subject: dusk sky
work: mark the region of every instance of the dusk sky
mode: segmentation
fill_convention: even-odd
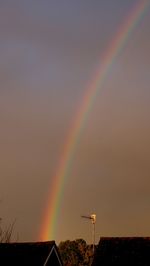
[[[15,221],[14,235],[18,237],[19,241],[38,241],[39,237],[44,217],[43,217],[47,203],[48,194],[51,190],[51,183],[58,167],[70,128],[88,88],[100,64],[105,51],[112,41],[121,25],[128,17],[132,9],[140,2],[136,0],[29,0],[0,0],[0,216],[3,220],[4,227]],[[58,226],[55,238],[57,242],[69,239],[82,238],[91,243],[91,223],[80,216],[96,213],[97,217],[96,226],[96,241],[102,236],[150,236],[150,85],[150,7],[137,25],[120,54],[113,63],[104,83],[97,95],[74,155],[72,168],[65,187],[61,201],[61,211],[58,217]]]

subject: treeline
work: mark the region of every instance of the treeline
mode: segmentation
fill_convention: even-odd
[[[61,242],[60,243],[58,246],[59,252],[63,262],[64,266],[85,266],[91,266],[93,259],[93,245],[88,245],[85,240],[81,239],[77,239],[73,241],[71,241],[69,240]]]

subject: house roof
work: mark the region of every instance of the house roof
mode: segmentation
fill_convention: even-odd
[[[50,266],[48,265],[57,266],[61,266],[62,264],[55,241],[49,241],[45,242],[41,242],[27,243],[28,242],[22,243],[1,243],[0,246],[0,265],[6,266],[8,265],[12,265],[19,266],[17,265],[28,266],[34,265],[37,266]]]
[[[150,237],[102,237],[99,243],[95,252],[94,258],[92,266],[99,266],[97,265],[106,266],[125,266],[129,265],[140,266],[146,266],[150,265]]]

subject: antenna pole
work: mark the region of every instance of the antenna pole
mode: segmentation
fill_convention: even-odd
[[[96,218],[96,214],[92,214],[89,216],[80,216],[83,218],[90,219],[92,223],[92,239],[93,245],[92,243],[93,247],[93,253],[94,255],[95,245],[95,228]]]
[[[96,215],[94,214],[91,215],[92,227],[94,228],[92,228],[93,242],[93,253],[94,255],[95,245],[95,227],[96,219]]]

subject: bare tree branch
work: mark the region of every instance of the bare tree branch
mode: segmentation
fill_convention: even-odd
[[[14,222],[4,229],[3,229],[1,225],[0,226],[0,243],[7,243],[11,242],[12,237],[13,233],[14,227],[16,220]],[[0,219],[0,223],[2,221],[1,217]]]

